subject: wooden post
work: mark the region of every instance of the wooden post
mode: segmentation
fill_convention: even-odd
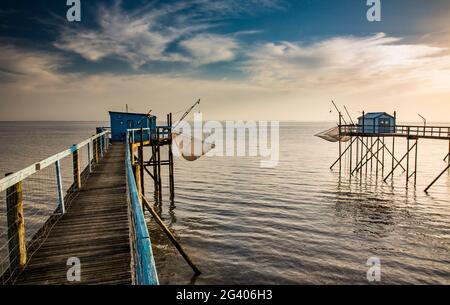
[[[162,200],[162,187],[161,170],[161,158],[160,147],[159,142],[157,147],[158,161],[158,185],[159,193],[158,191],[159,197],[160,203]]]
[[[373,159],[371,156],[370,161],[370,170],[372,173],[373,169]],[[370,140],[371,144],[371,150],[370,148],[371,155],[373,155],[372,150],[373,145],[374,147],[373,138],[374,137],[369,138],[372,140]]]
[[[160,141],[160,132],[158,127],[157,132],[157,140],[156,153],[157,179],[158,193],[159,201],[162,202],[162,192],[161,165]]]
[[[372,152],[369,149],[369,137],[366,137],[366,147],[367,151],[365,161],[365,174],[367,177],[368,170],[368,166],[369,160],[367,159],[368,157],[369,152]]]
[[[98,142],[98,139],[94,139],[93,142],[93,151],[95,164],[98,164],[99,160]]]
[[[102,137],[101,135],[98,139],[100,151],[100,157],[103,158],[103,142]]]
[[[353,149],[353,137],[350,137],[350,153],[349,151],[350,157],[349,162],[350,172],[351,174],[352,169]],[[350,174],[350,179],[351,179],[351,175]]]
[[[91,154],[92,140],[90,140],[87,146],[88,152],[88,163],[89,173],[92,173],[92,167]]]
[[[380,143],[380,139],[378,136],[376,141],[377,143],[377,145],[376,150],[377,148],[376,155],[376,161],[377,159],[376,166],[376,177],[378,177],[379,165],[379,161],[378,163],[379,157]]]
[[[385,137],[382,137],[382,149],[383,147],[382,152],[382,177],[384,177],[384,173],[385,161],[385,148],[386,150],[385,141]]]
[[[395,135],[393,136],[392,147],[392,170],[391,168],[392,174],[394,174],[395,164]]]
[[[65,212],[64,196],[63,191],[62,181],[61,174],[60,162],[58,159],[55,163],[56,175],[57,188],[58,196],[58,206],[62,214],[66,213]]]
[[[143,141],[144,134],[142,126],[140,132],[141,133],[140,140],[140,145],[138,150],[139,162],[140,176],[141,194],[145,195],[144,176],[144,145]]]
[[[17,268],[23,268],[27,261],[26,237],[25,232],[25,223],[23,207],[22,181],[17,183],[6,190],[7,212],[8,238],[10,269],[12,274]],[[10,173],[5,175],[7,176],[13,174]]]
[[[341,162],[342,156],[342,147],[341,136],[341,132],[342,116],[340,112],[339,113],[339,138],[338,136],[339,142],[339,174],[341,174],[342,160]]]
[[[417,175],[418,163],[417,165],[418,161],[418,138],[416,139],[415,156],[415,162],[414,179],[414,185],[416,188],[417,184]]]
[[[408,129],[407,134],[408,132],[407,139],[407,148],[406,165],[406,188],[408,188],[409,176],[409,163],[410,143],[409,130],[409,126]]]
[[[365,131],[365,113],[363,110],[362,115],[362,132],[364,135]]]
[[[138,196],[141,203],[142,203],[142,197],[143,193],[142,191],[141,176],[141,172],[140,168],[141,168],[140,164],[133,164],[133,167],[136,184],[138,192]]]
[[[157,142],[152,140],[152,158],[153,164],[152,162],[153,168],[153,176],[154,184],[155,196],[158,196],[158,187],[157,168],[156,164],[157,160],[156,148],[155,144]]]
[[[169,136],[169,175],[170,195],[170,199],[173,200],[174,198],[174,162],[172,148],[172,114],[171,112],[168,116]]]
[[[356,147],[355,162],[356,166],[358,165],[359,159],[359,138],[357,135],[356,139],[357,137],[356,143]],[[351,173],[353,174],[352,170]]]
[[[364,139],[362,135],[360,139],[361,141],[361,156],[360,161],[362,165],[363,159],[364,153],[363,155],[364,147]],[[360,170],[360,180],[362,183],[362,174],[363,170],[362,167],[358,170]]]
[[[81,184],[81,177],[80,160],[79,151],[77,148],[73,153],[73,170],[74,184],[78,190],[80,190],[82,185]],[[73,146],[76,147],[75,143]]]

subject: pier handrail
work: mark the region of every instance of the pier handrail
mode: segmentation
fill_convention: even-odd
[[[15,173],[0,179],[0,192],[7,190],[10,187],[25,179],[39,171],[42,170],[58,161],[59,161],[72,154],[95,140],[104,136],[110,133],[108,130],[91,137],[80,143],[72,146],[68,149],[45,159],[21,170]]]
[[[133,252],[135,279],[135,283],[139,285],[158,285],[159,283],[153,255],[151,246],[151,242],[140,199],[138,190],[133,172],[130,150],[127,146],[125,150],[126,152],[125,163],[127,182],[127,187],[129,195],[132,218]],[[132,130],[127,130],[127,145],[132,141]]]
[[[25,267],[33,253],[37,250],[59,217],[65,213],[66,209],[81,188],[84,180],[91,173],[93,168],[108,149],[110,131],[97,127],[97,134],[54,155],[14,173],[8,175],[0,180],[0,198],[6,201],[6,205],[0,206],[1,218],[7,219],[6,228],[4,222],[0,223],[0,281],[4,283],[13,282],[17,274]],[[71,171],[69,180],[63,179],[62,167],[68,165]],[[67,157],[71,157],[70,162],[63,164]],[[69,183],[68,187],[64,188],[62,183]],[[47,169],[54,164],[54,170]]]

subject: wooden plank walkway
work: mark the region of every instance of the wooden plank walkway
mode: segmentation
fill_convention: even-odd
[[[81,190],[63,216],[59,219],[42,245],[34,254],[14,284],[54,284],[58,285],[73,284],[132,284],[130,235],[129,222],[129,213],[126,195],[125,150],[125,145],[120,143],[114,143],[84,184]],[[67,277],[67,271],[71,268],[67,264],[67,260],[72,257],[78,257],[81,262],[81,282],[68,282]]]

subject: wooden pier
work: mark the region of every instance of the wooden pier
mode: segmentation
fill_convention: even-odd
[[[38,284],[54,284],[58,285],[79,284],[123,284],[158,285],[158,280],[148,230],[137,185],[140,181],[134,175],[130,147],[127,142],[110,142],[109,131],[99,128],[96,135],[59,153],[0,180],[0,195],[5,195],[6,208],[0,216],[8,222],[0,223],[0,284]],[[63,165],[69,165],[73,175],[73,180],[67,189],[63,188],[62,169]],[[37,230],[33,223],[36,219],[45,221],[39,223]],[[52,199],[55,194],[57,199]]]
[[[20,273],[15,281],[15,284],[127,284],[132,284],[132,261],[129,222],[129,214],[126,194],[125,157],[125,143],[115,143],[95,168],[65,213],[56,223],[45,240],[39,248],[32,256],[26,266]],[[81,265],[81,281],[69,282],[67,278],[68,267],[67,260],[71,257],[79,258]]]
[[[0,240],[0,284],[39,285],[104,284],[118,284],[155,285],[159,284],[146,220],[144,216],[145,210],[151,215],[195,273],[200,274],[199,270],[145,197],[144,176],[146,172],[154,181],[155,204],[161,204],[162,197],[161,166],[166,164],[169,168],[170,199],[174,198],[173,156],[172,151],[172,117],[168,115],[167,126],[153,125],[147,128],[124,128],[114,134],[120,140],[112,141],[114,133],[103,127],[98,127],[96,135],[59,153],[17,172],[0,179],[0,197],[5,204],[4,209],[0,208]],[[68,189],[64,188],[62,176],[63,166],[68,166],[72,174]],[[168,145],[168,160],[161,160],[161,147]],[[144,160],[144,147],[152,147],[151,159]],[[139,124],[148,116],[132,114]]]

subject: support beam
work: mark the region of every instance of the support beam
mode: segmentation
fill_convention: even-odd
[[[450,169],[450,164],[448,164],[448,166],[436,177],[433,181],[424,191],[427,193],[430,188],[435,184],[446,171]]]
[[[189,256],[181,245],[177,240],[170,230],[164,223],[152,206],[149,204],[148,200],[144,197],[142,197],[144,205],[151,214],[152,215],[154,219],[161,228],[166,235],[179,252],[192,269],[196,275],[200,275],[202,273],[201,272],[198,268],[193,262]]]
[[[344,152],[341,153],[338,159],[336,159],[336,160],[330,167],[331,171],[334,167],[345,154],[349,149],[350,148],[352,143],[357,140],[355,138],[353,141],[352,139],[350,146],[345,149]]]
[[[407,156],[411,150],[415,147],[416,144],[414,144],[408,151],[408,152],[404,154],[404,155],[401,159],[393,168],[391,172],[384,178],[384,182],[386,182],[387,179],[392,175],[395,170]]]
[[[359,164],[360,165],[356,167],[354,171],[362,170],[362,167],[368,163],[372,158],[376,158],[379,161],[375,154],[377,154],[382,148],[383,147],[379,148],[378,148],[377,152],[374,154],[370,151],[367,152],[365,156],[364,155],[365,160],[364,162]],[[373,155],[368,159],[367,158],[367,154],[368,156],[369,152]],[[372,144],[374,145],[378,142],[376,142]]]
[[[368,163],[372,158],[376,158],[377,160],[377,162],[381,162],[375,155],[372,151],[373,146],[378,142],[373,143],[371,147],[369,148],[364,142],[364,140],[362,140],[362,145],[366,147],[366,152],[361,158],[361,160],[359,164],[357,164],[357,165],[353,171],[352,174],[357,171],[361,169],[362,171],[362,167]],[[371,156],[369,159],[367,158],[370,152]]]

